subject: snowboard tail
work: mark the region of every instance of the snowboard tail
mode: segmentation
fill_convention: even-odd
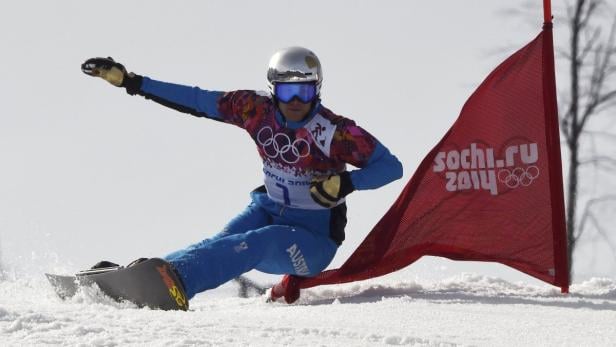
[[[82,271],[73,276],[45,274],[59,296],[64,299],[74,296],[80,286],[89,286],[96,284],[104,294],[118,301],[127,300],[141,307],[149,307],[154,309],[171,310],[188,310],[189,304],[182,286],[181,282],[169,263],[159,258],[152,258],[127,267],[117,266],[106,267]]]

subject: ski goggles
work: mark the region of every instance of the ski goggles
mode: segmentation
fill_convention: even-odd
[[[311,82],[306,83],[276,83],[274,87],[274,91],[276,98],[280,101],[284,103],[288,103],[294,99],[294,98],[298,98],[301,102],[306,103],[312,102],[317,96],[316,87],[315,83]]]

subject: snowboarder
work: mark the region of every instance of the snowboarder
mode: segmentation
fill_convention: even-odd
[[[277,51],[271,58],[267,75],[268,93],[245,90],[226,92],[203,90],[198,88],[162,82],[127,71],[124,66],[110,58],[91,58],[82,64],[82,71],[91,76],[100,77],[117,87],[124,87],[130,96],[137,94],[178,111],[235,125],[246,130],[256,144],[258,152],[263,161],[264,185],[252,191],[250,204],[217,235],[170,254],[164,258],[172,264],[182,281],[188,299],[200,292],[214,288],[253,269],[272,274],[291,274],[299,276],[314,276],[326,268],[345,238],[346,210],[345,197],[353,191],[378,188],[401,177],[403,168],[397,158],[374,137],[351,120],[335,114],[321,104],[320,93],[323,77],[320,61],[312,51],[298,46]],[[345,164],[350,164],[358,169],[347,172]]]

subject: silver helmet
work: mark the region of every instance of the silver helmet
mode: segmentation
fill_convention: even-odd
[[[274,84],[278,82],[315,82],[317,97],[320,93],[320,90],[323,78],[321,65],[319,60],[315,53],[303,47],[289,47],[278,51],[270,58],[267,76],[268,87],[272,95],[274,95]]]

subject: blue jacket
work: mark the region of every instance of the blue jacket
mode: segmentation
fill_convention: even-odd
[[[310,209],[323,209],[311,199],[309,192],[310,182],[314,177],[345,172],[347,163],[356,166],[357,170],[350,171],[350,179],[355,190],[375,189],[401,177],[402,173],[402,165],[394,155],[374,137],[349,119],[335,114],[318,102],[307,117],[299,122],[286,121],[276,106],[274,101],[269,94],[246,90],[227,92],[203,90],[199,88],[157,81],[143,76],[138,94],[173,109],[199,117],[204,117],[238,126],[246,130],[254,140],[263,162],[264,181],[268,196],[277,202],[293,208]]]

